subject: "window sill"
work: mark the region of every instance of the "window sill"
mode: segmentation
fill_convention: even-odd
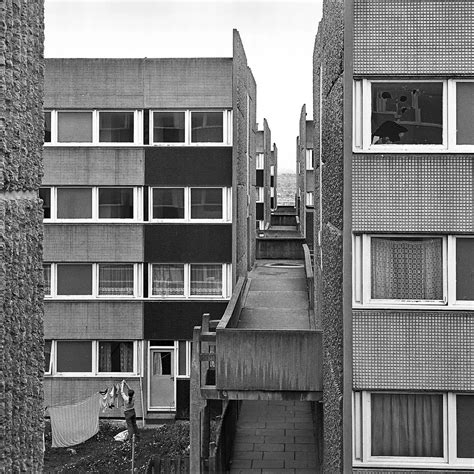
[[[379,310],[406,309],[427,310],[450,311],[474,311],[474,301],[470,304],[455,304],[433,303],[398,303],[400,304],[392,303],[380,303],[362,304],[353,302],[353,310]]]
[[[53,378],[139,378],[140,376],[139,374],[135,373],[116,372],[112,373],[89,373],[79,372],[77,373],[64,373],[48,374],[44,374],[44,377]]]
[[[143,146],[158,147],[213,147],[232,147],[232,144],[221,142],[202,142],[198,143],[152,143],[149,145],[145,145]]]
[[[356,154],[419,154],[449,154],[474,153],[474,146],[464,147],[450,147],[452,148],[420,145],[419,146],[401,147],[392,147],[382,146],[375,148],[369,148],[365,149],[353,147],[352,153]]]
[[[353,462],[353,467],[358,468],[393,468],[436,469],[461,469],[472,468],[474,460],[467,460],[466,463],[454,463],[448,464],[447,460],[434,461],[406,459],[402,461],[390,460],[371,460],[366,462],[356,461]]]

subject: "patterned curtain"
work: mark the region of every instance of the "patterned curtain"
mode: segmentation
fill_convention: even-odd
[[[133,296],[133,264],[127,264],[121,265],[113,264],[99,264],[99,295],[112,296]]]
[[[443,299],[443,277],[442,238],[426,239],[372,238],[371,255],[372,298],[379,299],[439,300]]]
[[[120,372],[133,372],[133,343],[129,342],[122,342],[119,344],[120,362]]]
[[[153,267],[153,283],[152,294],[155,296],[163,296],[184,295],[184,264],[155,264]]]
[[[372,441],[371,455],[376,456],[443,457],[443,395],[405,394],[371,394],[371,431]]]
[[[99,342],[99,372],[112,372],[112,344],[109,342]]]
[[[222,265],[191,265],[191,295],[222,295]]]

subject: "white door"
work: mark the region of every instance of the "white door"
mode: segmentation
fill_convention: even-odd
[[[174,358],[174,348],[168,349],[150,349],[149,360],[149,386],[150,390],[149,405],[150,409],[175,409],[175,389]]]

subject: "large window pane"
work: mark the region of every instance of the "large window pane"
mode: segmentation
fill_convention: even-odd
[[[222,296],[222,265],[196,265],[191,265],[191,295],[215,295]]]
[[[154,112],[153,117],[153,141],[157,143],[181,143],[185,141],[185,112]]]
[[[474,300],[474,239],[466,238],[456,238],[456,299],[461,300],[470,301]]]
[[[44,264],[43,267],[44,288],[44,294],[47,295],[51,295],[51,264]]]
[[[191,125],[192,129],[191,134],[191,141],[196,143],[203,142],[212,142],[223,143],[223,112],[191,112]]]
[[[98,372],[133,372],[133,342],[129,341],[125,342],[121,341],[99,341],[99,351]]]
[[[474,395],[457,395],[456,398],[457,441],[457,458],[474,458]]]
[[[51,188],[40,188],[39,191],[39,197],[42,199],[43,203],[43,215],[44,219],[48,219],[51,218]]]
[[[45,340],[44,343],[44,372],[46,373],[50,373],[51,371],[51,353],[52,341],[50,340]]]
[[[184,188],[158,188],[153,190],[153,218],[158,219],[171,219],[184,218]]]
[[[184,264],[153,264],[152,296],[172,296],[177,295],[181,296],[184,295]]]
[[[134,286],[133,277],[133,264],[99,264],[99,295],[108,296],[133,296],[133,290]]]
[[[457,93],[456,112],[457,134],[456,144],[465,144],[470,145],[474,144],[474,82],[457,82],[456,87]]]
[[[88,143],[92,142],[92,112],[58,112],[58,142],[66,143],[67,142],[84,142]]]
[[[372,144],[376,145],[383,144],[395,144],[399,145],[414,144],[442,144],[442,119],[443,87],[442,83],[435,83],[410,82],[406,83],[372,83]]]
[[[191,218],[196,219],[221,219],[223,214],[222,211],[222,189],[218,188],[191,188]]]
[[[178,374],[181,375],[187,375],[187,352],[186,350],[187,346],[187,342],[185,341],[179,341],[178,350],[179,354],[178,355]]]
[[[439,457],[443,457],[443,395],[403,394],[371,394],[371,455],[376,456]]]
[[[92,264],[57,264],[57,295],[92,295]]]
[[[133,219],[133,188],[99,188],[99,218],[126,218]]]
[[[46,143],[51,142],[51,112],[45,112],[44,115],[44,142]]]
[[[60,219],[69,219],[92,218],[92,188],[58,188],[57,193],[57,217]]]
[[[57,372],[92,372],[92,341],[57,341],[56,345],[57,351]]]
[[[133,143],[134,139],[134,112],[99,112],[99,141],[102,142],[113,142],[111,143],[126,142]]]
[[[372,298],[377,299],[439,300],[443,300],[443,277],[442,238],[380,238],[371,238],[371,280]]]

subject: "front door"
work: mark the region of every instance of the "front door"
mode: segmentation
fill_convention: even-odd
[[[150,390],[149,405],[149,409],[175,409],[175,387],[174,364],[174,349],[150,349],[149,368],[149,386]]]

